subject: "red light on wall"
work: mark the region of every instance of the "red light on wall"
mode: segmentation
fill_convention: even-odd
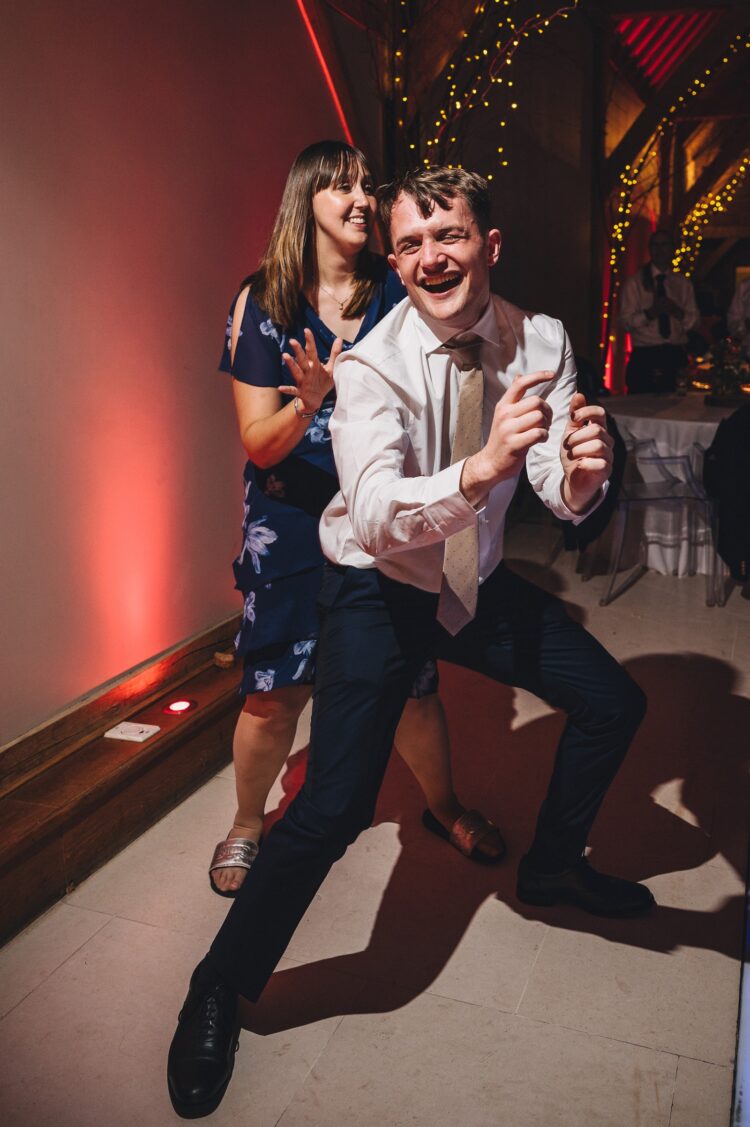
[[[172,715],[180,715],[193,710],[197,707],[197,700],[179,699],[171,702],[164,707],[162,711],[167,714]]]
[[[319,41],[314,29],[303,0],[296,0],[297,6],[299,10],[331,96],[347,142],[353,146],[354,142],[340,99],[327,64]]]

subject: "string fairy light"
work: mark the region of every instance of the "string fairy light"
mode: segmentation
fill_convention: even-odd
[[[456,159],[462,131],[462,119],[472,112],[492,110],[498,95],[505,96],[506,110],[498,117],[498,130],[507,129],[509,116],[518,112],[520,105],[512,67],[517,52],[533,33],[543,36],[556,20],[567,17],[579,7],[580,0],[571,0],[548,13],[538,11],[517,23],[513,15],[521,0],[478,0],[468,27],[461,29],[458,46],[445,71],[445,91],[430,120],[422,139],[410,135],[409,92],[407,88],[408,53],[407,0],[399,0],[399,10],[403,12],[394,40],[391,62],[394,95],[398,109],[397,126],[404,133],[409,156],[417,155],[425,166],[436,164],[462,165]],[[507,144],[498,148],[497,159],[486,175],[491,181],[496,170],[509,168]]]
[[[691,277],[700,251],[705,227],[714,216],[728,211],[750,168],[750,149],[748,149],[734,166],[728,178],[716,192],[707,192],[693,207],[682,222],[680,230],[680,245],[676,251],[674,261],[675,268],[680,268],[686,276]]]
[[[393,94],[395,101],[397,125],[402,130],[406,129],[409,118],[408,65],[408,37],[410,18],[410,12],[407,0],[399,0],[399,9],[396,15],[395,43],[391,60],[391,71],[393,78]]]
[[[467,45],[467,39],[472,38],[476,41],[489,33],[487,3],[480,2],[476,5],[471,31],[465,30],[463,34],[462,57],[449,63],[447,74],[447,89],[435,123],[435,131],[426,138],[425,146],[430,150],[423,163],[446,163],[461,134],[456,123],[475,110],[491,109],[490,96],[494,93],[506,94],[506,104],[513,114],[520,108],[511,69],[517,51],[533,32],[543,35],[555,20],[567,17],[579,7],[579,0],[572,0],[548,14],[538,12],[517,24],[512,13],[517,3],[506,0],[502,8],[512,10],[500,16],[492,32],[493,48]],[[495,167],[505,169],[510,165],[505,147],[501,145]],[[498,128],[504,130],[508,123],[504,114],[498,121]],[[487,179],[493,179],[493,172],[488,172]]]
[[[701,75],[693,78],[683,93],[679,95],[660,120],[653,134],[633,164],[626,164],[619,174],[619,182],[614,206],[616,210],[610,233],[608,297],[603,301],[600,349],[606,362],[611,347],[616,338],[610,328],[621,285],[621,276],[633,208],[636,202],[635,189],[648,162],[656,158],[659,144],[673,125],[676,115],[694,98],[707,88],[710,82],[739,50],[750,48],[750,34],[738,33],[726,48],[720,61],[712,67],[706,67]],[[674,262],[675,269],[689,251],[676,251]],[[700,246],[698,241],[691,263],[695,261]]]

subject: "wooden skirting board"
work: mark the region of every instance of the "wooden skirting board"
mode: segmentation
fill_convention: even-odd
[[[90,698],[0,752],[0,943],[5,941],[190,794],[231,759],[232,733],[240,707],[238,667],[220,668],[214,661],[214,652],[227,653],[237,624],[233,619],[130,674],[95,698]],[[103,732],[124,720],[159,726],[160,731],[140,744],[105,737]],[[181,715],[166,715],[162,708],[177,695],[196,701],[197,708]]]

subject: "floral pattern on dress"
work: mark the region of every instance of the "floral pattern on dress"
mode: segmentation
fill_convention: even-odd
[[[231,347],[233,323],[233,313],[230,312],[227,319],[226,330],[226,347],[231,353]],[[238,334],[238,340],[243,334],[241,327]]]
[[[255,685],[257,691],[270,691],[273,687],[276,672],[272,669],[255,670]]]
[[[277,344],[280,351],[286,350],[286,334],[282,332],[280,335],[277,327],[272,320],[269,318],[259,323],[259,327],[261,334],[274,340]]]
[[[255,573],[259,574],[261,570],[260,557],[269,555],[269,546],[278,539],[277,533],[270,529],[264,527],[267,517],[263,516],[257,520],[249,522],[246,527],[243,547],[239,557],[239,564],[243,563],[246,553],[250,554]]]
[[[243,623],[245,623],[252,626],[255,621],[255,603],[256,595],[255,591],[251,591],[245,599],[243,609]]]
[[[310,639],[293,644],[293,653],[298,656],[302,656],[302,660],[293,676],[293,680],[299,680],[310,664],[316,647],[316,639]]]
[[[308,429],[306,437],[313,443],[322,443],[330,441],[329,428],[330,419],[333,411],[333,404],[319,409],[316,413]]]
[[[251,591],[244,600],[242,619],[242,624],[234,640],[234,645],[235,649],[239,649],[242,632],[245,627],[252,627],[255,621],[256,616],[255,611],[255,605],[256,595],[255,591]]]

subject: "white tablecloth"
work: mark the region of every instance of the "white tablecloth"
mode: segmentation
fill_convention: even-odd
[[[732,409],[705,406],[703,393],[692,393],[684,396],[632,395],[608,398],[603,404],[616,421],[624,439],[639,442],[652,440],[659,456],[688,455],[699,479],[702,472],[700,457],[694,458],[694,443],[705,449],[711,444],[720,420],[732,414]],[[647,544],[646,564],[652,569],[664,574],[686,574],[688,553],[687,522],[681,525],[675,523],[674,513],[655,504],[644,516],[642,532]],[[710,571],[710,554],[708,530],[699,525],[696,531],[702,543],[697,554],[697,570],[704,574]],[[671,466],[670,471],[676,476],[682,476],[676,467]]]

